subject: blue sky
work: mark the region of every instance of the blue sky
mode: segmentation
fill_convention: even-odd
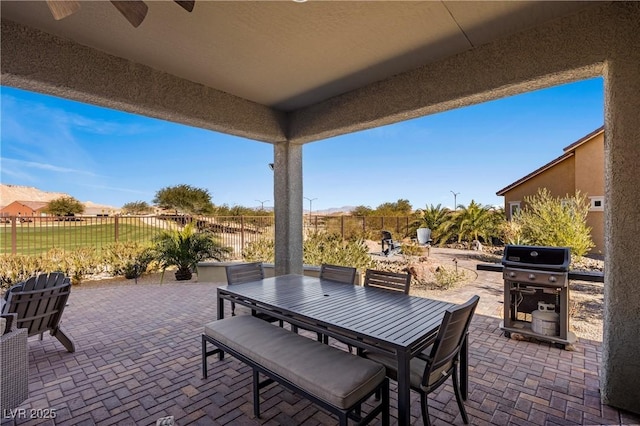
[[[434,203],[452,207],[454,199],[451,191],[458,193],[457,203],[466,205],[473,199],[481,204],[503,205],[502,197],[494,195],[497,191],[562,154],[562,149],[603,124],[603,79],[596,78],[433,115],[396,124],[307,144],[303,149],[304,197],[313,198],[313,210],[360,205],[375,207],[384,202],[408,199],[416,209]],[[265,200],[265,207],[273,205],[273,175],[267,164],[273,161],[273,147],[268,144],[2,86],[1,91],[1,112],[0,181],[5,184],[33,186],[42,190],[67,193],[79,200],[120,207],[125,203],[140,200],[150,202],[162,187],[185,184],[208,189],[215,204],[258,206]],[[305,199],[305,211],[310,207]]]

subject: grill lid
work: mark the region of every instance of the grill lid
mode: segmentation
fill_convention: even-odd
[[[510,267],[524,269],[536,269],[550,271],[555,271],[568,272],[570,263],[570,249],[566,247],[521,246],[515,245],[507,245],[504,250],[502,264],[506,267]]]

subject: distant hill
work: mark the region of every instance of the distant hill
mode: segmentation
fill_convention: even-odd
[[[51,192],[43,191],[34,187],[6,184],[0,184],[0,208],[8,205],[16,201],[26,201],[49,202],[55,199],[71,196],[69,194],[58,192]],[[90,201],[82,202],[85,207],[85,214],[97,214],[103,211],[113,211],[119,209],[112,206],[96,204]]]

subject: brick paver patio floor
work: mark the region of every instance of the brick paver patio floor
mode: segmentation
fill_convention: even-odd
[[[245,424],[298,425],[336,424],[335,419],[309,402],[275,384],[263,392],[262,419],[255,419],[252,414],[251,370],[230,356],[220,363],[215,357],[210,357],[210,374],[207,380],[201,379],[200,336],[203,324],[216,318],[216,284],[188,282],[176,284],[87,285],[74,287],[63,320],[63,327],[76,343],[76,353],[67,353],[58,341],[47,334],[41,342],[37,337],[29,338],[30,366],[29,399],[20,406],[27,417],[38,409],[55,409],[56,420],[17,418],[18,425],[44,424],[69,425],[154,425],[159,417],[174,416],[177,425],[241,425]],[[640,417],[601,405],[599,395],[600,343],[581,340],[573,352],[560,350],[547,344],[509,340],[501,336],[498,318],[476,314],[470,330],[470,393],[466,406],[472,424],[520,425],[531,424],[640,424]],[[448,384],[429,397],[433,425],[462,424],[451,386]],[[413,394],[412,421],[421,424],[418,396]],[[392,414],[395,415],[395,385],[392,389]]]

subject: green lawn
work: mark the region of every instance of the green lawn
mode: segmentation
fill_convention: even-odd
[[[64,222],[52,223],[47,226],[28,226],[32,224],[17,225],[16,230],[16,254],[24,254],[31,255],[45,252],[52,248],[72,249],[90,246],[101,248],[115,242],[135,241],[142,242],[151,240],[154,235],[161,231],[161,228],[146,225],[140,222],[136,223],[118,223],[116,240],[116,228],[114,222],[109,223]],[[0,230],[0,254],[11,254],[12,241],[11,230],[10,226],[2,226]]]

